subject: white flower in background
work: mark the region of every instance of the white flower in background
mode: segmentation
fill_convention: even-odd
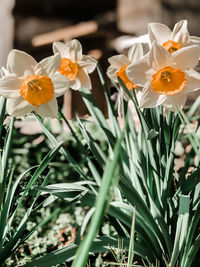
[[[155,41],[166,49],[171,53],[175,52],[183,47],[190,45],[198,45],[199,47],[199,56],[200,54],[200,37],[192,36],[190,36],[188,31],[187,28],[187,20],[182,20],[175,24],[173,31],[170,30],[166,25],[159,23],[150,23],[148,26],[148,30],[150,42],[152,43]]]
[[[48,57],[37,63],[33,57],[24,52],[17,50],[13,50],[8,54],[7,68],[2,68],[1,72],[3,77],[0,80],[0,95],[8,99],[6,108],[9,115],[17,116],[25,116],[33,111],[44,117],[52,118],[57,117],[58,107],[56,98],[64,94],[69,87],[69,80],[61,74],[57,72],[60,62],[60,55],[58,54]]]
[[[118,83],[118,81],[117,77],[120,77],[126,86],[129,91],[131,91],[136,88],[136,94],[139,93],[140,89],[137,85],[130,81],[126,74],[126,70],[128,66],[143,57],[143,52],[142,45],[138,43],[136,43],[130,48],[128,52],[128,56],[122,54],[110,57],[108,60],[110,64],[109,68],[108,66],[107,74],[109,78],[117,83]],[[126,100],[128,100],[128,97],[124,90],[121,87],[121,91]]]
[[[90,79],[88,74],[92,73],[95,69],[97,64],[97,61],[90,56],[83,55],[82,52],[82,47],[79,41],[75,39],[66,44],[61,42],[54,42],[53,45],[53,49],[54,53],[60,52],[59,53],[61,57],[61,63],[58,69],[58,72],[67,77],[70,81],[70,88],[76,90],[80,89],[82,87],[90,89],[92,88]]]
[[[136,85],[144,87],[140,97],[139,104],[141,108],[148,108],[155,107],[161,104],[171,110],[176,110],[173,104],[182,109],[187,99],[187,94],[200,88],[200,73],[199,73],[193,69],[198,63],[199,49],[197,45],[185,47],[177,51],[172,54],[168,53],[166,49],[154,42],[154,43],[149,53],[144,56],[143,58],[127,67],[127,77]]]

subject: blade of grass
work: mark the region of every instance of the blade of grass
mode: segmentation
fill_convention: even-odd
[[[3,201],[5,190],[6,179],[7,175],[8,167],[8,162],[10,153],[11,145],[11,141],[13,129],[14,123],[14,117],[11,117],[10,123],[9,130],[8,132],[4,143],[5,143],[3,150],[1,161],[1,165],[0,182],[0,222],[1,220],[1,216]]]
[[[41,163],[36,170],[28,183],[21,197],[20,198],[16,208],[9,221],[9,227],[10,227],[16,215],[17,210],[18,210],[22,203],[24,199],[24,198],[33,184],[35,183],[38,178],[46,168],[51,161],[57,154],[59,150],[62,145],[62,141],[61,143],[58,143],[45,157],[42,161]]]
[[[134,240],[135,224],[136,208],[134,207],[133,211],[133,215],[131,229],[130,241],[129,246],[128,258],[128,262],[127,267],[131,267],[133,263],[134,251]]]
[[[187,134],[189,140],[195,152],[198,157],[198,161],[197,166],[199,165],[200,157],[200,142],[196,135],[195,135],[193,131],[191,131],[191,132]],[[171,100],[178,114],[178,117],[179,115],[181,121],[185,128],[186,130],[187,125],[191,124],[190,123],[188,119],[184,113],[174,102],[172,98],[171,99]]]
[[[106,84],[106,80],[104,76],[101,66],[99,62],[97,65],[97,70],[102,86],[104,89],[106,99],[108,108],[108,112],[109,120],[111,126],[112,132],[114,135],[119,137],[121,132],[120,129],[117,119],[117,115],[113,108],[113,105],[112,105],[108,89]]]
[[[75,259],[73,262],[72,267],[76,267],[85,266],[86,264],[90,249],[93,241],[97,233],[100,226],[101,221],[104,215],[106,206],[107,206],[108,198],[110,187],[112,183],[114,173],[115,173],[118,160],[120,152],[121,144],[123,138],[123,134],[121,134],[121,136],[116,145],[114,151],[114,158],[107,163],[103,177],[101,186],[95,204],[95,211],[92,217],[90,225],[90,231],[87,232],[77,251]]]
[[[112,147],[114,146],[116,142],[116,138],[114,137],[112,132],[104,116],[101,111],[97,105],[96,101],[94,99],[90,90],[85,88],[81,88],[80,91],[82,98],[86,105],[91,115],[99,126],[100,126],[103,131],[108,142]]]
[[[189,210],[190,197],[188,196],[181,195],[180,198],[179,211],[179,215],[177,223],[176,232],[173,250],[172,253],[169,266],[172,267],[174,267],[178,258],[179,255],[186,240],[186,236],[188,229]]]
[[[3,123],[5,118],[6,102],[6,99],[5,98],[1,96],[0,99],[0,139],[1,137],[3,127]]]
[[[183,267],[188,267],[192,266],[193,262],[195,258],[195,257],[199,257],[200,241],[200,233],[194,241],[188,253],[187,252],[187,257],[185,262],[183,262]]]
[[[33,167],[29,169],[24,172],[19,176],[18,177],[15,182],[11,189],[8,192],[6,202],[5,201],[4,208],[2,214],[2,219],[3,219],[1,223],[0,232],[0,252],[1,254],[2,247],[5,240],[6,235],[12,223],[12,221],[14,217],[12,217],[13,215],[11,217],[8,222],[7,222],[9,214],[13,200],[17,187],[19,183],[24,176],[25,175],[32,170],[32,169],[38,167],[36,166]]]
[[[87,157],[88,165],[94,177],[97,184],[100,185],[101,178],[100,177],[97,171],[95,166],[88,155],[87,151],[81,142],[78,138],[76,134],[68,121],[65,117],[63,113],[62,113],[60,109],[59,113],[61,117],[69,128],[72,134],[78,145],[78,146],[83,154],[85,154],[86,159]],[[82,125],[82,124],[78,117],[77,118],[78,122]]]
[[[72,164],[72,165],[80,175],[82,177],[87,180],[88,177],[87,176],[82,170],[72,157],[67,150],[65,150],[62,146],[60,149],[60,153],[64,156],[69,163]],[[45,134],[54,146],[58,144],[58,142],[54,136],[52,134],[44,125],[41,120],[39,116],[35,114],[35,117],[36,119],[39,123],[43,130]]]

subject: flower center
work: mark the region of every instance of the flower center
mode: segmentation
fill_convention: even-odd
[[[169,53],[172,53],[182,48],[182,46],[177,42],[175,42],[171,40],[168,41],[162,44],[163,47],[169,51]]]
[[[163,68],[159,70],[159,71],[152,75],[152,89],[159,94],[170,95],[174,95],[182,91],[185,86],[186,82],[186,77],[184,72],[177,68],[173,68],[169,66],[167,66]]]
[[[79,68],[78,64],[76,62],[72,62],[70,59],[66,58],[62,58],[61,60],[61,64],[59,70],[57,71],[61,73],[61,74],[66,76],[70,81],[74,81],[78,72]]]
[[[27,102],[35,106],[39,106],[46,103],[52,99],[54,92],[54,87],[52,81],[49,77],[45,76],[41,76],[35,75],[32,76],[28,75],[25,79],[23,83],[20,88],[20,93]]]
[[[121,68],[120,69],[117,73],[116,71],[116,77],[120,77],[124,83],[126,85],[127,89],[131,91],[133,88],[137,88],[138,86],[131,82],[128,78],[126,74],[126,68],[129,66],[127,65],[126,65]]]

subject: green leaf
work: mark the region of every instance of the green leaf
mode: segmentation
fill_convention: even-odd
[[[4,97],[0,96],[0,139],[1,137],[3,127],[3,123],[5,118],[6,102],[6,99]]]
[[[135,221],[136,211],[135,206],[133,210],[133,215],[131,229],[130,241],[129,246],[128,261],[127,267],[131,267],[133,263],[134,249],[134,240],[135,236],[134,238],[135,228]]]
[[[186,240],[186,237],[188,229],[189,210],[190,197],[189,196],[181,195],[180,198],[179,211],[179,215],[177,223],[176,232],[175,238],[174,245],[170,261],[170,267],[174,267],[178,258],[179,255]]]
[[[105,169],[100,189],[95,204],[95,211],[92,217],[90,225],[90,231],[87,232],[86,235],[80,245],[76,254],[76,256],[72,266],[75,267],[85,266],[87,261],[88,255],[93,241],[97,233],[100,226],[100,224],[104,215],[106,211],[106,207],[108,203],[109,199],[109,192],[111,184],[112,184],[113,176],[115,173],[118,161],[123,136],[121,133],[121,136],[116,145],[114,151],[114,155],[113,159],[108,161]]]
[[[88,189],[78,183],[60,183],[58,184],[53,184],[45,186],[38,186],[34,188],[37,190],[39,190],[44,192],[49,193],[56,196],[57,197],[62,198],[70,202],[81,198],[81,196],[82,196],[88,192]],[[90,182],[87,182],[87,184],[91,184]],[[91,183],[93,184],[95,183]]]
[[[60,149],[60,153],[65,157],[68,162],[70,162],[75,169],[83,178],[87,180],[87,176],[86,175],[76,162],[69,153],[69,152],[62,147]],[[41,120],[39,116],[35,114],[35,117],[36,119],[39,123],[43,130],[45,134],[51,142],[54,145],[58,145],[58,142],[51,132],[45,127]]]
[[[159,132],[154,130],[155,129],[151,129],[149,133],[148,132],[147,140],[151,140],[158,136],[159,134]]]
[[[46,267],[50,267],[60,263],[69,262],[73,260],[78,246],[77,244],[71,244],[67,246],[67,247],[59,249],[39,258],[34,260],[31,262],[24,265],[24,267],[39,267],[41,266]],[[118,249],[119,243],[120,238],[116,239],[117,238],[102,236],[104,237],[99,237],[95,239],[92,245],[91,249],[91,253],[103,253],[109,251],[111,251],[111,249]],[[135,244],[135,252],[139,255],[145,258],[145,254],[146,252],[140,244]],[[124,238],[120,240],[124,243],[123,244],[124,251],[127,251],[128,249],[129,244],[129,240]],[[80,265],[83,266],[85,265]]]

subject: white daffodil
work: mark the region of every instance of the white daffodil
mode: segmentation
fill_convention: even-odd
[[[152,43],[155,41],[166,49],[171,53],[175,52],[183,47],[190,45],[197,45],[199,48],[199,56],[200,54],[200,38],[195,36],[190,36],[188,31],[187,28],[187,20],[182,20],[175,24],[173,31],[170,30],[166,25],[159,23],[150,23],[148,26],[148,30],[150,42]]]
[[[128,54],[128,56],[122,54],[110,57],[108,60],[110,64],[109,68],[108,66],[107,74],[110,79],[118,83],[118,81],[117,77],[120,77],[126,86],[129,91],[132,91],[132,89],[136,89],[136,93],[139,93],[140,89],[137,85],[131,82],[128,78],[126,74],[126,70],[128,66],[143,57],[143,52],[142,45],[138,43],[136,43],[129,49]],[[123,89],[121,87],[121,91],[126,100],[128,100],[129,99],[127,95]]]
[[[75,39],[66,44],[61,42],[54,42],[53,45],[53,49],[54,53],[60,52],[59,53],[61,57],[61,63],[58,69],[58,72],[67,77],[70,81],[70,88],[76,90],[81,89],[79,88],[84,87],[90,89],[92,88],[90,79],[88,74],[92,73],[95,69],[97,64],[97,61],[90,56],[83,55],[82,52],[82,47],[79,41]]]
[[[200,88],[200,73],[199,73],[193,69],[198,63],[198,56],[199,50],[198,46],[185,47],[177,51],[172,54],[168,53],[166,49],[154,42],[150,52],[137,62],[128,66],[126,72],[129,79],[138,86],[144,87],[141,94],[139,104],[141,108],[148,108],[155,107],[161,104],[171,110],[175,110],[174,103],[179,108],[183,108],[187,97],[187,94]]]
[[[33,111],[42,116],[52,118],[57,117],[58,107],[56,98],[64,94],[69,87],[69,80],[58,72],[57,71],[60,64],[60,55],[58,54],[48,57],[37,63],[33,57],[24,52],[17,50],[13,50],[8,54],[7,68],[2,68],[1,72],[3,77],[0,80],[0,95],[8,99],[6,108],[9,115],[12,115],[18,117],[31,113]]]

